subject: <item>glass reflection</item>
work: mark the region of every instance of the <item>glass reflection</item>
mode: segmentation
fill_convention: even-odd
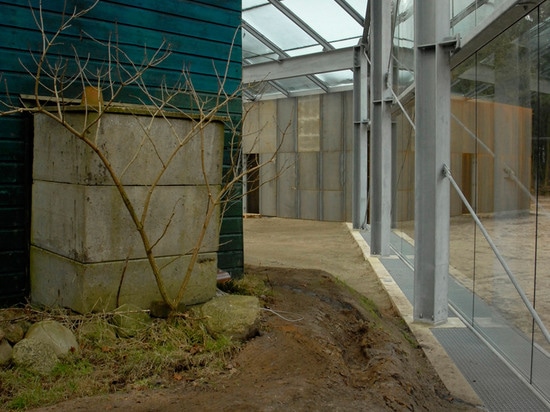
[[[546,85],[549,79],[549,6],[547,2],[519,21],[454,70],[452,81],[452,173],[510,270],[505,270],[486,240],[453,194],[451,210],[451,275],[469,292],[464,296],[454,298],[450,289],[450,300],[467,320],[529,381],[549,396],[550,387],[541,370],[548,367],[550,347],[521,297],[518,288],[529,300],[546,326],[550,325],[550,300],[546,297],[550,286],[550,277],[544,269],[550,262],[550,184],[550,138],[550,90]],[[454,1],[459,10],[469,2]],[[465,15],[460,24],[469,24]]]

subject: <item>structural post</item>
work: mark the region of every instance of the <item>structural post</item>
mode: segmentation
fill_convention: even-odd
[[[368,134],[369,122],[368,113],[368,78],[369,68],[364,45],[359,45],[354,50],[354,80],[353,93],[354,115],[353,170],[352,213],[352,222],[355,229],[363,228],[366,222],[368,197]]]
[[[371,151],[370,159],[371,165],[370,225],[371,229],[371,253],[379,255],[389,255],[390,251],[392,185],[392,140],[391,105],[393,98],[391,90],[392,86],[392,62],[391,55],[392,39],[391,0],[369,1],[371,9],[371,35],[370,39],[371,75]]]
[[[449,39],[450,29],[449,2],[437,0],[414,1],[415,37],[415,103],[416,125],[415,150],[415,259],[414,290],[414,320],[434,324],[446,322],[448,314],[449,232],[450,189],[448,180],[443,175],[443,165],[450,165],[450,58],[449,47],[455,44]]]

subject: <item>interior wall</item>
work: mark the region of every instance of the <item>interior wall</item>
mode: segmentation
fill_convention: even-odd
[[[261,167],[259,175],[259,211],[260,215],[327,221],[351,221],[353,125],[352,91],[335,93],[246,103],[243,130],[244,150],[245,154],[258,154]]]

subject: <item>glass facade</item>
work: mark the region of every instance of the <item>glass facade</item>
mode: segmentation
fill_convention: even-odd
[[[414,149],[415,145],[414,110],[414,99],[408,100],[401,100],[393,115],[393,134],[398,137],[394,139],[393,160],[394,168],[392,176],[392,224],[394,231],[390,241],[393,249],[407,262],[414,267],[414,251],[413,247],[414,231],[414,218],[415,162]],[[392,48],[393,68],[394,77],[393,90],[396,96],[401,96],[414,85],[414,25],[413,0],[401,0],[396,4],[395,25]]]
[[[449,301],[453,309],[496,349],[520,374],[546,397],[550,397],[550,384],[543,374],[550,364],[550,346],[528,306],[532,305],[543,325],[550,326],[550,275],[547,270],[550,260],[550,50],[550,2],[546,1],[486,44],[452,70],[451,99],[451,167],[452,175],[475,212],[474,219],[451,186],[451,204]],[[412,247],[414,236],[414,95],[408,99],[406,91],[414,82],[414,28],[411,1],[399,1],[394,36],[394,92],[404,99],[396,106],[393,118],[395,131],[393,227],[392,247],[412,264],[414,253]],[[480,24],[494,9],[493,2],[451,0],[451,29],[453,33],[464,33]],[[483,226],[487,236],[476,222],[477,218]]]
[[[550,99],[549,79],[550,4],[545,2],[482,48],[453,70],[452,93],[452,173],[497,248],[496,253],[489,247],[489,242],[458,201],[451,202],[451,265],[458,281],[468,292],[453,302],[462,315],[528,380],[548,394],[550,389],[541,374],[550,346],[521,296],[529,300],[545,325],[550,325],[550,301],[547,296],[550,285],[550,276],[547,271],[550,255],[550,245],[547,240],[550,227],[550,195],[547,170],[550,163],[548,140],[550,135]],[[495,254],[500,253],[506,264],[502,265]]]

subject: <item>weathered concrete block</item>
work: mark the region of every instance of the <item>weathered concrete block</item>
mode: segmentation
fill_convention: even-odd
[[[313,96],[309,96],[298,98],[298,128],[297,132],[298,142],[298,152],[320,152],[320,145],[321,123],[319,114],[320,106],[320,95]]]
[[[33,246],[31,250],[31,298],[33,302],[50,306],[69,307],[81,313],[108,311],[114,310],[117,306],[116,297],[120,287],[119,304],[132,303],[144,309],[149,309],[151,302],[161,299],[149,262],[145,259],[130,259],[124,271],[125,261],[119,261],[84,264]],[[217,275],[217,253],[203,253],[199,257],[192,274],[183,299],[183,304],[190,305],[204,302],[215,296]],[[171,297],[175,297],[189,263],[190,255],[161,257],[157,259],[159,266],[163,268],[162,272],[164,281]]]
[[[129,302],[148,309],[152,301],[161,299],[139,234],[108,171],[95,153],[63,127],[45,115],[36,115],[33,173],[33,206],[31,222],[31,297],[37,303],[65,306],[81,312],[111,310],[118,304]],[[224,129],[222,122],[213,122],[204,128],[195,130],[195,122],[177,117],[158,117],[112,113],[106,113],[90,130],[88,137],[96,143],[106,157],[121,181],[138,216],[147,208],[144,226],[166,283],[167,291],[176,294],[190,258],[186,256],[194,249],[201,232],[210,195],[216,196],[221,187]],[[213,216],[200,248],[201,256],[194,270],[183,303],[193,304],[203,302],[215,295],[216,286],[219,210]],[[95,114],[67,113],[67,121],[78,130],[93,122]],[[155,186],[148,204],[146,200],[154,182]],[[182,148],[172,157],[177,146]],[[167,164],[165,174],[159,175]]]
[[[315,190],[299,190],[300,200],[300,219],[319,220],[319,200],[320,192]]]
[[[322,197],[323,211],[323,220],[328,221],[336,221],[340,222],[345,221],[344,218],[345,207],[344,200],[345,202],[343,191],[332,191],[327,190],[320,192]]]
[[[124,185],[151,185],[175,148],[181,144],[182,148],[173,159],[159,183],[160,185],[205,184],[201,163],[201,148],[204,148],[205,170],[210,184],[221,184],[221,174],[224,130],[222,123],[214,122],[205,127],[200,133],[191,134],[193,123],[189,120],[178,118],[159,118],[153,119],[149,116],[138,116],[123,114],[105,113],[97,126],[91,129],[92,138],[106,155]],[[77,184],[98,185],[113,185],[112,180],[96,154],[77,138],[69,133],[64,127],[47,116],[38,114],[34,119],[35,134],[33,172],[33,179]],[[81,131],[85,122],[92,123],[92,115],[85,121],[85,114],[81,113],[67,113],[67,121]]]
[[[31,244],[82,263],[93,263],[117,260],[124,260],[128,255],[132,259],[146,257],[141,239],[115,187],[111,186],[89,186],[40,181],[35,181],[33,185],[33,200]],[[188,253],[194,247],[202,227],[208,200],[208,188],[204,186],[161,186],[156,189],[152,197],[145,223],[145,228],[152,244],[162,237],[154,249],[155,256],[170,256]],[[218,214],[216,213],[208,229],[201,247],[202,252],[210,252],[218,250]],[[148,188],[144,186],[131,186],[126,188],[128,195],[133,202],[137,213],[141,216]],[[219,186],[209,188],[215,195],[219,190]]]

